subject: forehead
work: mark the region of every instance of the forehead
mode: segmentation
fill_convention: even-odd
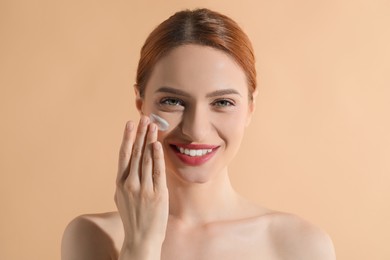
[[[209,47],[197,45],[184,45],[174,49],[156,63],[146,88],[146,93],[153,91],[162,86],[167,86],[181,89],[195,95],[217,90],[231,88],[235,89],[244,96],[248,89],[246,76],[242,69],[234,60],[234,59],[222,51]]]

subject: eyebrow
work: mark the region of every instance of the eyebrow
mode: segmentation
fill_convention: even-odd
[[[155,91],[157,93],[168,93],[182,96],[189,97],[190,97],[190,94],[186,92],[179,89],[174,88],[170,87],[163,86]],[[220,90],[217,90],[207,94],[206,97],[208,98],[213,97],[226,95],[233,94],[241,96],[241,95],[237,90],[233,89],[224,89]]]

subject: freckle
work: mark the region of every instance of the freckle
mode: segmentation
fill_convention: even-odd
[[[169,123],[164,119],[159,116],[152,113],[151,113],[149,117],[150,117],[151,122],[155,123],[158,127],[160,131],[166,131],[169,127]]]

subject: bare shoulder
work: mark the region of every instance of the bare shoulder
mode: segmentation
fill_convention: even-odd
[[[120,218],[116,212],[108,212],[110,213],[94,214],[88,214],[79,216],[72,220],[66,227],[62,238],[61,253],[61,260],[76,260],[81,259],[86,260],[90,259],[99,260],[117,259],[118,255],[118,248],[122,234],[122,228]]]
[[[335,252],[332,240],[327,233],[305,220],[295,215],[291,214],[278,212],[273,214],[272,219],[269,226],[270,236],[273,245],[278,256],[283,259],[292,259],[307,260],[311,259],[322,260],[336,260]]]

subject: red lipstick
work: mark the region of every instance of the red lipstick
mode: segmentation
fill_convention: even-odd
[[[183,144],[175,143],[177,144],[172,144],[170,145],[173,151],[178,158],[184,163],[191,166],[199,166],[205,163],[212,158],[215,154],[219,147],[219,146],[214,145],[202,144]],[[201,155],[198,154],[201,153]]]

